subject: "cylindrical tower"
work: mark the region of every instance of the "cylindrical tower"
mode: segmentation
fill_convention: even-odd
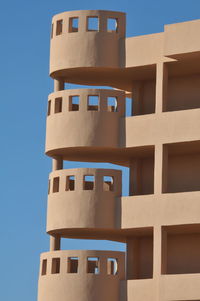
[[[47,219],[47,232],[50,236],[50,251],[41,255],[39,280],[38,301],[121,301],[122,289],[121,283],[125,278],[125,256],[124,252],[106,251],[86,251],[80,250],[74,251],[60,250],[61,238],[77,238],[108,239],[122,241],[122,235],[120,227],[120,201],[122,186],[121,170],[87,168],[71,169],[63,169],[63,160],[102,162],[109,162],[108,158],[117,157],[121,147],[120,134],[122,122],[125,112],[125,92],[112,89],[83,89],[65,90],[65,83],[69,82],[78,84],[99,85],[104,82],[107,72],[117,70],[125,66],[124,48],[125,44],[125,14],[119,12],[91,10],[88,11],[77,11],[61,13],[53,17],[52,24],[50,58],[50,75],[54,80],[54,92],[49,95],[48,102],[46,134],[46,154],[51,157],[53,162],[49,180]]]

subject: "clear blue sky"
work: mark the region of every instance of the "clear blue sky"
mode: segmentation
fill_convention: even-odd
[[[0,113],[1,163],[0,172],[1,176],[0,247],[1,270],[0,275],[0,300],[5,301],[17,300],[24,301],[36,301],[39,258],[40,253],[48,250],[48,237],[45,233],[47,189],[47,181],[51,166],[51,160],[44,155],[45,127],[47,96],[52,91],[53,81],[48,77],[49,57],[49,42],[51,18],[54,14],[68,10],[91,9],[119,10],[127,13],[127,36],[147,34],[163,31],[163,25],[200,18],[200,0],[170,0],[166,1],[158,0],[145,0],[135,1],[121,0],[115,1],[103,0],[99,1],[79,0],[68,1],[58,0],[18,0],[8,1],[1,1],[0,18],[0,68],[1,106]],[[123,246],[104,242],[85,243],[84,248],[96,248],[123,249]],[[67,240],[63,246],[70,249],[77,248],[82,248],[79,241]],[[76,166],[72,164],[67,164],[68,168]]]

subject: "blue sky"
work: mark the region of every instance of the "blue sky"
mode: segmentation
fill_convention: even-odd
[[[147,34],[163,31],[164,24],[180,22],[200,18],[200,0],[173,0],[164,1],[160,0],[120,1],[88,1],[37,0],[31,1],[26,0],[11,1],[7,0],[1,2],[0,21],[0,64],[1,108],[0,112],[1,164],[0,172],[1,180],[1,186],[0,235],[1,239],[0,248],[1,267],[0,280],[1,285],[0,300],[9,301],[16,299],[22,301],[36,301],[39,258],[40,253],[48,250],[49,239],[45,233],[47,186],[48,173],[51,169],[51,160],[44,155],[45,125],[47,98],[48,94],[52,92],[54,82],[48,77],[49,57],[49,42],[51,18],[55,14],[63,11],[85,9],[103,9],[123,11],[127,13],[127,36]],[[93,248],[97,249],[106,248],[115,250],[124,248],[118,244],[102,242],[84,242],[84,248]],[[66,240],[62,247],[71,249],[76,248],[82,248],[79,241]],[[65,164],[68,168],[81,165]]]

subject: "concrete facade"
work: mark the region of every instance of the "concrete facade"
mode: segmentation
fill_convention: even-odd
[[[47,217],[47,232],[50,236],[50,251],[41,255],[38,293],[38,301],[183,301],[200,300],[200,139],[200,38],[200,19],[178,24],[166,25],[162,33],[126,38],[126,18],[125,13],[95,10],[66,12],[54,16],[52,22],[50,54],[50,75],[54,80],[54,92],[49,95],[48,101],[46,139],[46,154],[52,158],[52,172],[49,177],[49,187]],[[61,250],[61,238],[104,239],[127,243],[127,252],[101,251],[71,251]],[[94,162],[108,162],[128,167],[130,171],[129,196],[122,197],[122,176],[120,170],[86,168],[63,170],[63,160]],[[108,86],[114,89],[87,89],[65,90],[65,83],[93,86]],[[126,115],[126,98],[132,98],[131,117]]]

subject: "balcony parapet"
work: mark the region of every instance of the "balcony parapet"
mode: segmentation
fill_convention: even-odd
[[[38,301],[65,301],[69,300],[91,301],[95,300],[96,301],[120,301],[120,280],[125,280],[125,257],[123,252],[109,251],[79,251],[74,250],[72,251],[59,251],[49,252],[41,254],[39,283],[38,296]]]
[[[49,95],[48,106],[48,111],[46,133],[46,154],[52,156],[56,155],[60,152],[65,152],[66,148],[79,147],[83,147],[114,148],[119,147],[120,141],[120,124],[121,118],[125,113],[125,93],[121,91],[105,89],[76,89],[72,90],[65,90],[56,92]]]
[[[52,27],[50,49],[50,74],[52,77],[63,76],[66,69],[77,68],[115,68],[124,67],[125,61],[125,13],[120,12],[97,10],[87,10],[83,11],[77,11],[65,12],[54,16],[52,22]]]
[[[119,205],[121,193],[121,170],[101,169],[92,169],[82,168],[78,169],[58,170],[51,173],[49,179],[49,190],[47,216],[47,233],[54,233],[55,230],[61,232],[69,229],[75,229],[79,228],[88,229],[101,229],[105,228],[110,229],[116,229],[119,222],[118,219],[120,215],[116,213],[119,209]]]

